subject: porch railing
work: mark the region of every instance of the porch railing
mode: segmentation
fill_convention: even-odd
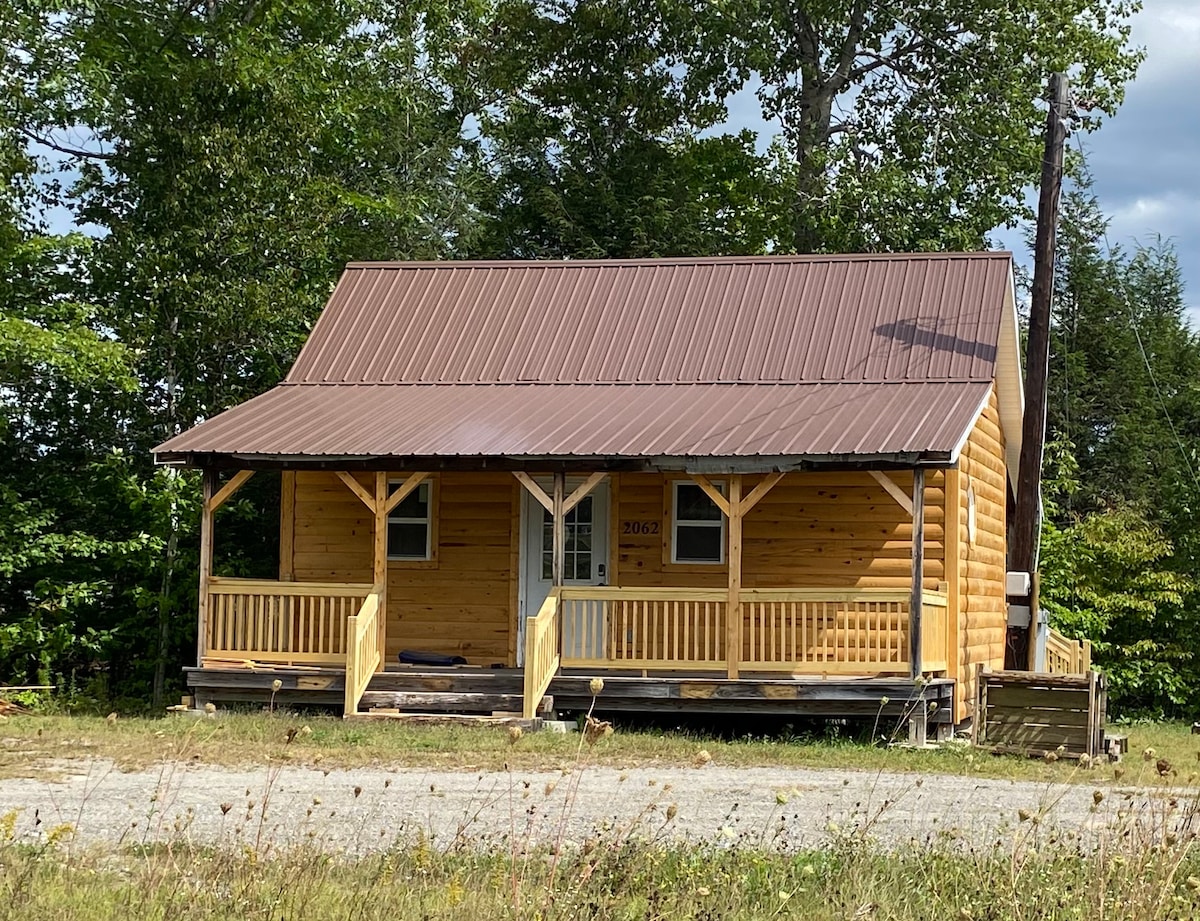
[[[346,631],[345,680],[345,692],[344,713],[348,716],[357,713],[360,701],[373,675],[382,668],[383,652],[380,645],[379,619],[382,615],[380,602],[383,589],[382,585],[374,585],[356,614],[348,617]]]
[[[1086,674],[1091,666],[1091,642],[1086,640],[1082,641],[1069,639],[1054,629],[1049,629],[1047,637],[1045,663],[1045,671],[1054,674]]]
[[[744,588],[740,594],[739,669],[750,672],[783,672],[791,674],[910,674],[910,594],[906,591]],[[722,671],[728,668],[727,591],[672,588],[563,587],[560,602],[562,667],[711,670]],[[946,594],[927,590],[922,596],[922,671],[935,672],[948,668],[949,614]]]
[[[560,588],[551,591],[537,614],[526,621],[524,661],[523,712],[524,719],[531,719],[535,716],[551,680],[560,667],[559,635]]]
[[[272,664],[342,666],[346,656],[346,626],[348,619],[358,611],[372,591],[372,585],[335,583],[287,582],[220,577],[211,577],[209,581],[209,607],[205,633],[204,658],[211,660],[247,660]]]
[[[677,668],[725,670],[727,591],[665,588],[572,587],[562,589],[563,667],[590,666],[666,669]]]

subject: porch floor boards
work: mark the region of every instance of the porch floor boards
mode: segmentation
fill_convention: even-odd
[[[954,681],[943,678],[928,679],[919,686],[911,680],[891,677],[756,676],[748,673],[735,680],[706,674],[619,672],[603,672],[604,688],[596,702],[596,712],[759,714],[839,718],[874,717],[902,719],[917,707],[938,703],[929,722],[946,725],[952,718]],[[372,677],[361,706],[399,707],[443,714],[519,710],[523,686],[523,670],[469,667],[431,668],[392,667]],[[313,668],[186,669],[187,684],[197,704],[235,702],[266,703],[272,699],[281,706],[341,706],[344,696],[344,671],[338,668]],[[548,690],[555,711],[584,712],[593,704],[589,684],[596,674],[572,670],[554,676]],[[281,681],[280,691],[272,692],[272,682]]]

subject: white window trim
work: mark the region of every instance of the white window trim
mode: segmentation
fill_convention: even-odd
[[[671,564],[684,566],[693,565],[724,565],[726,555],[726,516],[718,509],[718,519],[714,521],[685,519],[681,522],[678,516],[679,501],[678,496],[679,487],[683,485],[699,487],[695,482],[689,479],[672,480],[671,489]],[[678,529],[681,524],[687,527],[702,527],[719,528],[720,532],[719,553],[718,558],[701,560],[691,559],[679,559],[678,554]],[[724,496],[726,484],[722,481],[713,481],[713,486]]]
[[[433,485],[428,479],[416,486],[416,492],[426,489],[426,514],[425,518],[403,517],[396,514],[399,505],[387,516],[387,525],[390,529],[391,523],[404,524],[421,524],[425,525],[426,543],[424,556],[398,555],[388,552],[387,557],[388,561],[411,562],[427,562],[432,560],[432,538],[433,498],[434,494]],[[405,483],[405,479],[389,480],[389,495],[393,486],[399,486]]]

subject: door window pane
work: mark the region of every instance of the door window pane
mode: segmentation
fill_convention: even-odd
[[[564,579],[570,581],[587,581],[593,578],[592,552],[594,503],[592,496],[587,496],[564,516]],[[542,546],[542,580],[551,581],[553,577],[553,517],[550,511],[543,508]]]

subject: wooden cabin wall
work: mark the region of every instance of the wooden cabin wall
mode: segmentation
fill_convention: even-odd
[[[748,587],[872,587],[906,590],[910,587],[912,519],[868,472],[812,473],[788,473],[745,518],[743,540],[743,586]],[[676,476],[621,473],[614,493],[613,544],[617,547],[615,583],[629,587],[685,585],[720,588],[727,586],[727,566],[670,563],[670,483]],[[927,472],[924,587],[935,590],[945,579],[943,526],[945,514],[944,472]],[[894,471],[889,476],[909,495],[914,481],[910,472]],[[745,477],[744,493],[748,493],[761,478]]]
[[[994,389],[962,452],[959,464],[960,553],[959,576],[960,608],[958,638],[959,679],[956,686],[956,718],[960,721],[971,715],[975,692],[975,668],[980,662],[996,669],[1003,668],[1007,617],[1005,597],[1007,481],[1003,436],[996,393]],[[975,522],[973,539],[968,524],[969,493],[974,490]]]
[[[426,562],[390,561],[387,596],[387,661],[394,662],[401,649],[415,649],[465,657],[472,664],[487,665],[511,661],[510,626],[515,580],[512,558],[519,518],[514,500],[518,484],[509,473],[443,473],[436,476],[434,517],[436,540],[435,560]],[[294,479],[294,498],[291,570],[296,581],[372,582],[372,515],[332,472],[298,472]],[[358,476],[365,488],[373,489],[368,473]],[[288,527],[288,514],[281,515],[281,526]]]

